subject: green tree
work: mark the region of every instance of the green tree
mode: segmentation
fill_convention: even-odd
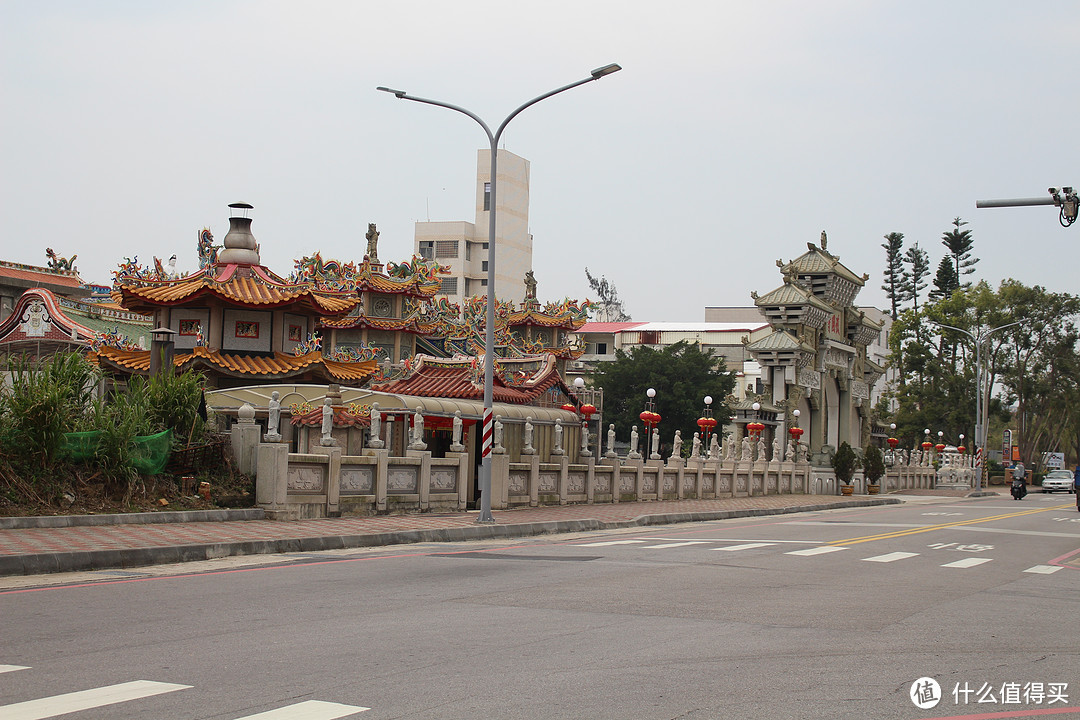
[[[897,320],[900,305],[908,299],[905,284],[905,275],[903,251],[903,233],[891,232],[883,237],[887,241],[880,246],[886,250],[886,267],[884,275],[885,282],[881,286],[890,302],[892,319]]]
[[[972,256],[973,244],[972,231],[960,229],[968,223],[957,217],[952,222],[954,229],[943,234],[942,242],[948,249],[951,257],[957,285],[966,287],[970,286],[970,283],[961,283],[961,279],[965,276],[974,273],[974,266],[980,259]]]
[[[604,423],[614,423],[619,437],[628,437],[631,427],[637,425],[640,432],[644,429],[639,418],[647,399],[646,392],[650,387],[656,390],[655,409],[661,416],[660,430],[665,443],[669,443],[676,429],[681,430],[685,441],[689,440],[697,429],[696,421],[702,414],[704,396],[713,396],[713,414],[721,424],[731,417],[731,410],[722,402],[734,389],[734,376],[723,368],[722,359],[694,344],[684,341],[659,349],[638,345],[627,352],[617,348],[615,361],[601,364],[591,378],[591,385],[604,389]]]
[[[929,258],[927,252],[916,244],[905,253],[904,259],[909,267],[905,274],[905,295],[906,299],[912,300],[914,312],[918,315],[919,298],[920,294],[927,286],[926,278],[930,271]]]
[[[938,269],[933,282],[934,289],[929,292],[929,300],[939,300],[949,298],[956,290],[960,289],[960,283],[956,275],[953,263],[951,257],[943,257],[939,264]]]
[[[615,285],[602,276],[598,278],[592,275],[586,266],[585,273],[591,289],[597,293],[598,300],[593,311],[593,318],[600,322],[623,322],[631,320],[631,316],[626,312],[622,302],[619,298]]]

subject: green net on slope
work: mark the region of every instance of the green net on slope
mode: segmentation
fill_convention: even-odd
[[[131,463],[139,472],[149,475],[156,475],[164,470],[170,458],[172,441],[172,430],[168,429],[160,433],[146,436],[137,436],[132,440]],[[102,432],[98,431],[65,433],[61,451],[64,456],[76,461],[92,461],[97,453]]]

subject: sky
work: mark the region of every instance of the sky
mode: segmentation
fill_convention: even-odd
[[[531,161],[530,228],[534,238],[533,265],[541,301],[593,297],[584,270],[613,282],[629,314],[638,321],[702,321],[706,306],[744,306],[783,283],[775,261],[796,259],[826,231],[829,250],[854,272],[871,276],[855,302],[885,308],[883,235],[896,231],[928,251],[933,271],[946,251],[940,240],[956,216],[968,222],[979,263],[972,278],[996,286],[1007,277],[1056,292],[1076,292],[1079,226],[1060,228],[1056,208],[975,209],[979,199],[1044,197],[1049,186],[1080,185],[1076,131],[1080,97],[1075,85],[1080,3],[1038,6],[1010,1],[794,2],[641,2],[637,0],[574,2],[231,0],[196,2],[0,0],[0,259],[45,266],[47,246],[75,260],[83,280],[106,284],[125,256],[147,263],[177,253],[180,271],[197,269],[196,234],[207,225],[220,242],[228,228],[229,202],[249,202],[264,265],[286,276],[297,258],[320,250],[325,258],[360,261],[368,222],[377,223],[382,261],[411,258],[416,221],[474,220],[476,152],[488,143],[481,127],[464,115],[375,91],[382,85],[464,106],[495,128],[520,104],[615,62],[622,71],[542,101],[512,119],[500,146]]]

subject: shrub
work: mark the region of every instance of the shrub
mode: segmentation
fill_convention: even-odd
[[[880,448],[874,445],[869,445],[864,450],[864,471],[868,483],[876,485],[881,477],[885,474],[886,469],[884,459],[884,455]]]
[[[832,463],[837,479],[845,484],[850,484],[854,474],[855,470],[861,467],[861,461],[853,449],[848,442],[844,441],[834,455]]]

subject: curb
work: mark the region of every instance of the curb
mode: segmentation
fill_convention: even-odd
[[[265,511],[260,508],[200,510],[89,515],[13,517],[0,517],[0,529],[21,529],[54,528],[82,526],[102,526],[109,525],[241,521],[265,519]]]
[[[479,524],[467,527],[399,531],[354,535],[289,538],[137,548],[0,556],[0,576],[47,574],[52,573],[139,567],[149,565],[198,561],[233,556],[309,552],[430,542],[458,542],[628,528],[644,526],[809,512],[855,507],[901,504],[901,499],[881,498],[839,503],[826,503],[806,506],[645,515],[624,521],[602,521],[595,519],[564,520],[500,525]],[[96,518],[109,516],[72,516]]]

